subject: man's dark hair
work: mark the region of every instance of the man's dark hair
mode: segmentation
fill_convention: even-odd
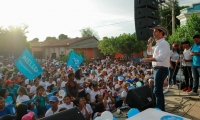
[[[197,34],[193,36],[193,39],[198,38],[200,38],[200,35],[198,34]]]

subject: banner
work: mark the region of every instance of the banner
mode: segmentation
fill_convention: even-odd
[[[77,54],[72,50],[70,53],[67,63],[67,66],[72,66],[70,67],[74,68],[75,71],[78,70],[78,66],[83,62],[83,57],[78,55],[79,54]]]
[[[25,49],[24,51],[18,58],[15,62],[15,66],[17,67],[20,72],[30,80],[32,80],[36,77],[40,75],[43,71],[39,64],[37,62],[31,54],[28,49]]]

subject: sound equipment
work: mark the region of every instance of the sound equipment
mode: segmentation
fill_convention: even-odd
[[[158,1],[156,0],[135,0],[135,26],[137,38],[139,40],[147,40],[151,37],[153,36],[153,30],[149,29],[156,26],[159,24],[158,3]]]
[[[126,99],[126,103],[127,103],[129,107],[134,108],[138,108],[140,110],[144,110],[148,108],[153,107],[155,103],[155,98],[153,94],[152,93],[152,89],[148,87],[150,86],[147,85],[145,86],[139,87],[134,89],[130,89],[128,92]]]
[[[75,107],[64,111],[62,111],[56,114],[46,117],[39,119],[40,120],[85,120],[84,116],[82,114],[78,109],[79,108]]]

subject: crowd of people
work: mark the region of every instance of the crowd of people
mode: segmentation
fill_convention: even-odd
[[[101,116],[101,113],[105,111],[112,111],[118,108],[127,108],[126,97],[129,89],[133,89],[136,87],[140,87],[144,85],[154,88],[154,92],[156,97],[157,107],[164,111],[164,103],[162,99],[164,98],[163,93],[163,81],[158,84],[161,78],[164,79],[168,76],[168,88],[171,88],[171,84],[175,88],[177,88],[177,84],[176,77],[178,70],[182,66],[186,84],[182,91],[187,91],[189,95],[197,95],[199,81],[200,51],[199,47],[200,41],[200,36],[196,35],[194,38],[195,44],[192,49],[188,40],[183,43],[183,54],[179,51],[177,42],[172,45],[172,49],[169,53],[169,57],[164,64],[158,65],[155,67],[150,64],[145,62],[158,60],[166,60],[158,55],[162,53],[160,52],[152,54],[158,58],[144,58],[142,63],[137,63],[131,59],[127,61],[118,59],[114,60],[108,59],[94,60],[89,63],[82,63],[77,70],[76,70],[71,67],[66,65],[66,63],[53,60],[47,60],[40,63],[43,70],[42,74],[38,76],[33,80],[28,79],[15,67],[12,59],[2,59],[0,65],[0,114],[1,120],[34,120],[45,117],[76,107],[81,111],[86,120],[94,119],[98,116]],[[168,66],[169,61],[169,67],[163,67],[162,65]],[[10,106],[14,106],[11,111]],[[154,31],[155,34],[160,31]],[[162,35],[162,32],[158,34]],[[161,100],[159,105],[159,99]]]
[[[57,113],[64,110],[76,107],[81,111],[83,115],[87,120],[94,119],[106,110],[111,111],[115,110],[118,108],[123,108],[127,107],[126,100],[128,89],[139,87],[143,85],[149,85],[150,82],[153,88],[153,75],[152,70],[150,64],[139,64],[131,60],[127,61],[117,60],[113,61],[109,59],[104,59],[102,60],[94,60],[91,62],[80,65],[79,69],[75,71],[72,67],[66,65],[66,63],[53,60],[53,61],[48,60],[44,62],[40,63],[43,70],[42,74],[34,79],[35,80],[30,80],[20,73],[11,60],[3,60],[1,64],[0,88],[0,117],[12,118],[9,120],[31,120],[35,119],[49,116]],[[9,109],[8,109],[10,105],[16,105],[15,114],[11,113]],[[59,92],[64,92],[64,96]],[[7,114],[11,114],[11,116],[5,115]]]

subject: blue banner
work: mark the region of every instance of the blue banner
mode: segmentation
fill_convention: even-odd
[[[37,62],[31,54],[28,49],[25,49],[24,51],[18,58],[15,62],[15,66],[17,67],[20,72],[30,80],[32,80],[36,77],[40,75],[43,71],[39,64]]]
[[[72,66],[70,67],[74,68],[75,71],[78,70],[78,66],[83,62],[83,57],[78,55],[79,54],[77,54],[72,50],[70,53],[67,63],[67,66]]]

